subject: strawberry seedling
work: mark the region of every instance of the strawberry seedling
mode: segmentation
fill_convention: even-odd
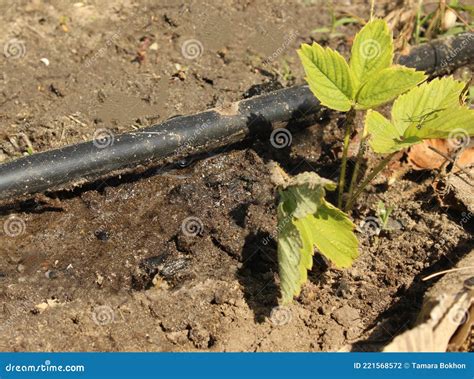
[[[315,247],[338,268],[349,267],[358,255],[358,241],[353,231],[354,225],[350,219],[340,208],[350,211],[357,197],[398,151],[431,138],[451,138],[456,134],[474,135],[474,112],[465,106],[464,83],[449,77],[428,82],[424,72],[393,64],[394,55],[393,38],[385,21],[376,19],[367,23],[355,37],[349,63],[336,51],[322,46],[317,43],[302,45],[298,53],[304,67],[309,88],[324,107],[346,113],[341,167],[338,185],[313,173],[306,172],[291,178],[278,167],[273,170],[273,180],[279,188],[280,202],[278,208],[278,254],[282,299],[282,303],[288,303],[300,293],[301,286],[307,281],[307,270],[311,269],[313,252]],[[367,111],[361,146],[348,190],[346,194],[346,170],[350,135],[354,128],[354,118],[358,111]],[[355,186],[366,140],[374,153],[386,155],[358,187]],[[374,109],[394,100],[390,121]],[[338,208],[325,200],[325,191],[338,189]]]

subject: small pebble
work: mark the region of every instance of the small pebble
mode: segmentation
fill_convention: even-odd
[[[95,231],[94,235],[95,233],[96,238],[102,241],[107,241],[109,239],[109,235],[107,231],[105,231],[97,230],[99,231]]]
[[[25,265],[21,264],[20,263],[17,267],[17,271],[20,273],[23,273],[24,272],[26,268]]]
[[[158,268],[164,263],[166,258],[168,254],[166,253],[162,253],[159,255],[153,256],[143,259],[140,263],[140,267],[144,268],[144,269],[152,271]]]
[[[456,25],[457,17],[456,13],[452,10],[451,9],[447,9],[445,13],[444,17],[442,21],[442,27],[444,30],[448,30]]]
[[[41,58],[40,61],[41,62],[46,66],[49,66],[50,63],[48,59],[46,58]]]
[[[54,279],[58,277],[58,275],[57,271],[51,270],[49,270],[45,272],[45,274],[46,278],[50,279]]]

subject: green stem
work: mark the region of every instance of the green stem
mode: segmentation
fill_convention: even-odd
[[[342,208],[342,200],[345,184],[345,180],[347,164],[348,148],[349,148],[350,136],[355,115],[355,109],[351,108],[348,112],[346,116],[345,123],[345,132],[343,146],[343,152],[341,166],[341,171],[338,183],[338,208]]]
[[[363,154],[365,149],[367,138],[369,136],[364,136],[361,140],[358,151],[357,155],[356,162],[352,176],[348,192],[348,200],[345,207],[345,212],[350,211],[350,206],[352,205],[349,200],[352,199],[355,183],[359,175],[360,166],[362,161]]]
[[[382,160],[373,170],[369,175],[357,189],[354,195],[349,199],[348,204],[348,205],[349,210],[352,206],[354,202],[363,191],[368,184],[376,177],[378,173],[382,171],[390,161],[395,154],[397,152],[394,152],[389,155]]]
[[[331,23],[331,33],[334,33],[335,29],[334,25],[336,21],[335,10],[334,4],[334,0],[331,0],[330,5]]]

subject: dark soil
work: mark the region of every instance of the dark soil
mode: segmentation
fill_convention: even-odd
[[[333,269],[319,254],[301,295],[290,308],[277,308],[278,282],[275,234],[276,227],[275,194],[265,163],[274,159],[292,174],[312,169],[325,177],[336,179],[342,131],[338,125],[338,115],[321,114],[316,124],[294,133],[291,147],[276,150],[266,136],[178,165],[148,167],[146,171],[98,181],[70,191],[58,191],[19,201],[7,201],[0,210],[0,350],[197,351],[335,351],[351,344],[353,350],[376,350],[414,322],[425,291],[435,280],[422,282],[428,274],[451,267],[473,247],[469,223],[462,214],[441,207],[430,185],[434,175],[426,172],[409,172],[389,186],[383,178],[360,201],[354,215],[361,243],[360,258],[346,272]],[[86,2],[80,6],[62,0],[46,4],[30,0],[2,6],[0,14],[1,42],[16,38],[25,42],[25,54],[17,59],[0,57],[3,75],[0,79],[1,160],[6,161],[25,154],[27,136],[36,152],[91,138],[99,127],[121,132],[158,122],[174,115],[199,111],[250,95],[300,82],[303,75],[293,51],[301,42],[312,40],[309,31],[329,23],[329,16],[318,1],[296,1],[290,7],[283,2],[228,0],[214,3],[162,1],[157,6],[125,2]],[[395,207],[390,224],[393,230],[374,233],[370,223],[379,200]],[[182,57],[180,45],[189,38],[201,40],[205,51],[196,61]],[[285,52],[270,64],[263,63],[294,29],[298,33]],[[347,54],[347,40],[335,39],[330,44]],[[366,17],[367,5],[352,4],[355,13]],[[49,58],[49,67],[39,60]],[[257,82],[264,86],[249,90]],[[159,50],[148,48],[156,42]]]

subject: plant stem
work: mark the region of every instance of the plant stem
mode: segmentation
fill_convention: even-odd
[[[370,21],[372,21],[374,17],[374,16],[375,0],[371,0],[370,13]]]
[[[331,23],[331,32],[329,33],[334,33],[335,29],[334,25],[336,21],[335,10],[334,4],[334,0],[331,0],[330,5]]]
[[[368,184],[376,177],[379,172],[383,170],[390,161],[395,154],[397,152],[394,152],[389,155],[382,160],[372,171],[369,175],[357,189],[354,195],[349,199],[347,208],[350,209],[352,206],[354,202],[363,191]]]
[[[356,180],[357,180],[361,163],[366,144],[367,138],[369,136],[365,136],[361,139],[357,155],[356,162],[352,176],[348,192],[348,200],[346,204],[345,209],[346,212],[350,210],[350,200],[353,196],[353,192]]]
[[[338,185],[338,208],[342,208],[342,200],[345,184],[345,180],[347,164],[347,160],[350,137],[352,129],[353,123],[355,116],[355,109],[351,108],[348,112],[344,123],[345,127],[345,132],[343,146],[343,152],[341,166],[341,170]]]

